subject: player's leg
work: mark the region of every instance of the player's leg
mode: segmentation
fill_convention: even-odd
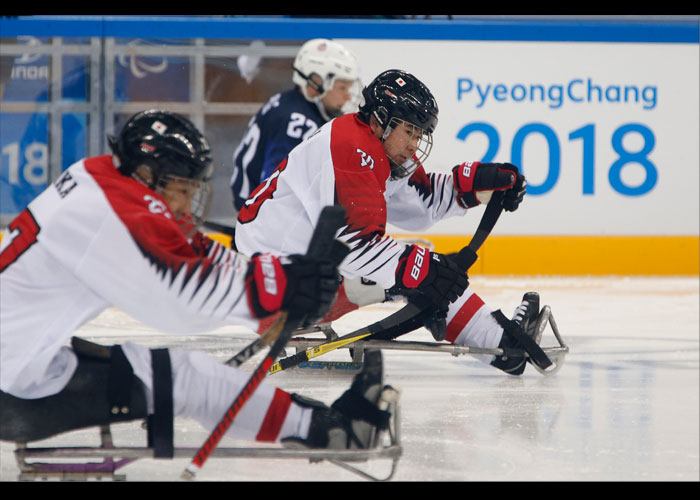
[[[57,394],[36,399],[20,398],[0,391],[0,439],[10,441],[33,441],[43,439],[63,432],[89,427],[146,418],[148,414],[144,386],[138,378],[133,376],[130,365],[122,351],[92,344],[91,352],[78,352],[78,363],[70,381],[64,389]]]
[[[472,289],[467,289],[459,299],[450,305],[447,316],[447,341],[460,345],[492,349],[499,348],[505,349],[512,353],[524,353],[530,349],[530,343],[524,342],[523,335],[528,336],[538,344],[541,339],[536,337],[535,326],[540,310],[539,295],[535,292],[529,292],[524,295],[521,303],[510,320],[504,317],[500,310],[494,312]],[[474,355],[482,361],[490,364],[510,374],[519,375],[523,373],[525,366],[525,358],[521,356],[496,357],[492,355]]]
[[[0,439],[10,441],[34,441],[72,430],[138,419],[149,418],[149,432],[153,423],[159,423],[160,428],[172,426],[172,417],[176,415],[195,419],[211,432],[249,378],[249,374],[222,364],[207,354],[195,351],[158,349],[153,351],[143,346],[128,342],[120,346],[106,347],[83,341],[77,347],[78,366],[68,385],[58,394],[38,399],[24,399],[0,392]],[[376,391],[382,388],[381,356],[358,374],[351,388],[341,400],[365,404],[359,406],[360,414],[350,404],[329,410],[320,403],[310,405],[306,399],[262,383],[240,412],[229,430],[229,435],[241,439],[274,442],[287,438],[301,440],[311,447],[324,447],[337,441],[330,439],[324,444],[318,435],[343,430],[350,436],[353,422],[368,429],[379,427],[383,420],[366,425],[360,423],[366,414],[374,418],[385,413],[371,410],[377,403]],[[164,409],[162,394],[170,394],[165,400],[171,405]],[[165,358],[167,363],[155,361]]]
[[[352,385],[329,407],[319,402],[296,395],[291,396],[294,401],[305,408],[312,409],[310,426],[304,437],[291,437],[281,440],[288,447],[343,449],[360,449],[372,447],[376,432],[388,428],[391,413],[383,408],[383,403],[391,400],[397,391],[383,383],[383,368],[381,350],[368,350],[364,356],[363,370],[354,377]]]
[[[228,435],[238,439],[270,442],[287,441],[297,441],[314,448],[338,447],[337,434],[343,431],[347,437],[347,448],[366,447],[367,440],[365,434],[389,421],[389,415],[376,409],[376,405],[384,388],[381,355],[376,353],[356,376],[350,389],[329,409],[322,404],[262,383],[240,411],[229,430]],[[193,351],[171,350],[170,355],[172,361],[174,414],[195,419],[211,432],[249,378],[247,373],[220,363],[205,353]],[[141,346],[125,344],[124,348],[133,364],[135,373],[145,380],[147,400],[151,406],[152,392],[148,382],[150,376],[147,350]]]

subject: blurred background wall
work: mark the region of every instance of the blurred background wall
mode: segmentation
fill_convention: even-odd
[[[213,147],[216,165],[214,205],[209,219],[232,226],[236,221],[229,186],[233,153],[250,119],[270,96],[291,87],[291,63],[302,42],[317,37],[335,38],[357,54],[364,84],[386,68],[408,69],[427,84],[438,100],[440,115],[433,151],[425,166],[430,171],[449,172],[454,165],[469,160],[509,162],[519,165],[529,181],[528,196],[518,212],[504,214],[482,249],[474,274],[698,274],[699,249],[699,31],[698,16],[442,16],[368,16],[364,17],[252,16],[26,16],[0,18],[0,55],[2,86],[0,117],[0,224],[5,225],[69,165],[82,157],[108,153],[106,135],[115,133],[130,115],[145,108],[164,108],[187,115],[205,132]],[[390,227],[392,234],[426,239],[439,251],[453,251],[465,245],[478,224],[482,209],[475,209],[475,215],[440,222],[426,234],[414,235]]]

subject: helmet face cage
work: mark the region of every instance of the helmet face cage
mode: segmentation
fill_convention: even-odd
[[[193,179],[169,174],[161,175],[154,187],[154,191],[161,195],[167,202],[177,221],[182,225],[190,224],[196,227],[202,224],[208,216],[212,200],[212,188],[209,179]]]
[[[385,129],[381,140],[386,143],[392,133],[399,127],[403,129],[401,133],[406,137],[403,139],[398,139],[399,143],[405,141],[405,144],[401,150],[395,151],[390,155],[387,150],[387,158],[389,159],[391,171],[391,177],[395,179],[402,178],[411,175],[419,166],[423,164],[431,152],[433,144],[432,134],[426,131],[420,127],[407,121],[393,117]],[[395,158],[402,156],[408,158],[400,163]]]

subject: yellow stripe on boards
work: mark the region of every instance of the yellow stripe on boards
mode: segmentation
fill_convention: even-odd
[[[700,275],[700,238],[696,236],[504,236],[490,235],[478,253],[479,258],[470,271],[473,274],[499,275]],[[471,236],[437,235],[421,236],[433,242],[435,251],[442,253],[456,252],[469,242]]]
[[[478,253],[479,258],[470,271],[471,274],[498,275],[700,275],[700,237],[696,236],[553,236],[549,235],[533,236],[504,236],[490,235]],[[436,252],[445,253],[457,252],[470,241],[472,235],[416,235],[400,234],[396,238],[431,242]],[[231,237],[220,233],[207,233],[207,236],[230,248]],[[0,242],[4,233],[0,232]]]
[[[471,274],[496,275],[700,275],[700,238],[696,236],[553,236],[549,235],[531,236],[504,236],[490,235],[478,252],[479,258],[470,271]],[[470,241],[472,235],[414,235],[400,234],[397,239],[424,240],[433,244],[434,251],[442,253],[457,252]],[[213,239],[229,247],[231,237],[221,234],[207,234]]]
[[[213,240],[218,242],[227,247],[230,248],[231,246],[232,237],[228,235],[221,233],[207,233],[206,236]]]

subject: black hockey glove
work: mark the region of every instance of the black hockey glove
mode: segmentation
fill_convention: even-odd
[[[466,272],[458,266],[453,258],[447,255],[430,252],[427,248],[417,245],[409,245],[400,258],[396,273],[396,285],[389,290],[389,294],[403,295],[407,297],[409,301],[418,293],[427,299],[435,310],[444,317],[450,303],[454,302],[466,289],[468,285],[468,277]]]
[[[328,312],[334,301],[340,282],[340,278],[335,265],[329,261],[316,259],[303,255],[294,255],[278,258],[270,254],[255,254],[251,260],[246,277],[246,284],[250,309],[256,318],[263,318],[281,310],[308,315],[303,326],[316,323]]]
[[[517,209],[525,193],[525,179],[519,172],[517,167],[509,163],[492,163],[466,162],[452,168],[454,184],[458,194],[457,201],[464,208],[471,208],[483,203],[487,203],[492,191],[504,191],[503,208],[508,211],[513,211]]]
[[[516,170],[516,180],[513,186],[509,189],[505,191],[502,203],[504,210],[511,212],[516,211],[523,199],[526,193],[527,183],[524,176],[517,172],[517,167]]]

